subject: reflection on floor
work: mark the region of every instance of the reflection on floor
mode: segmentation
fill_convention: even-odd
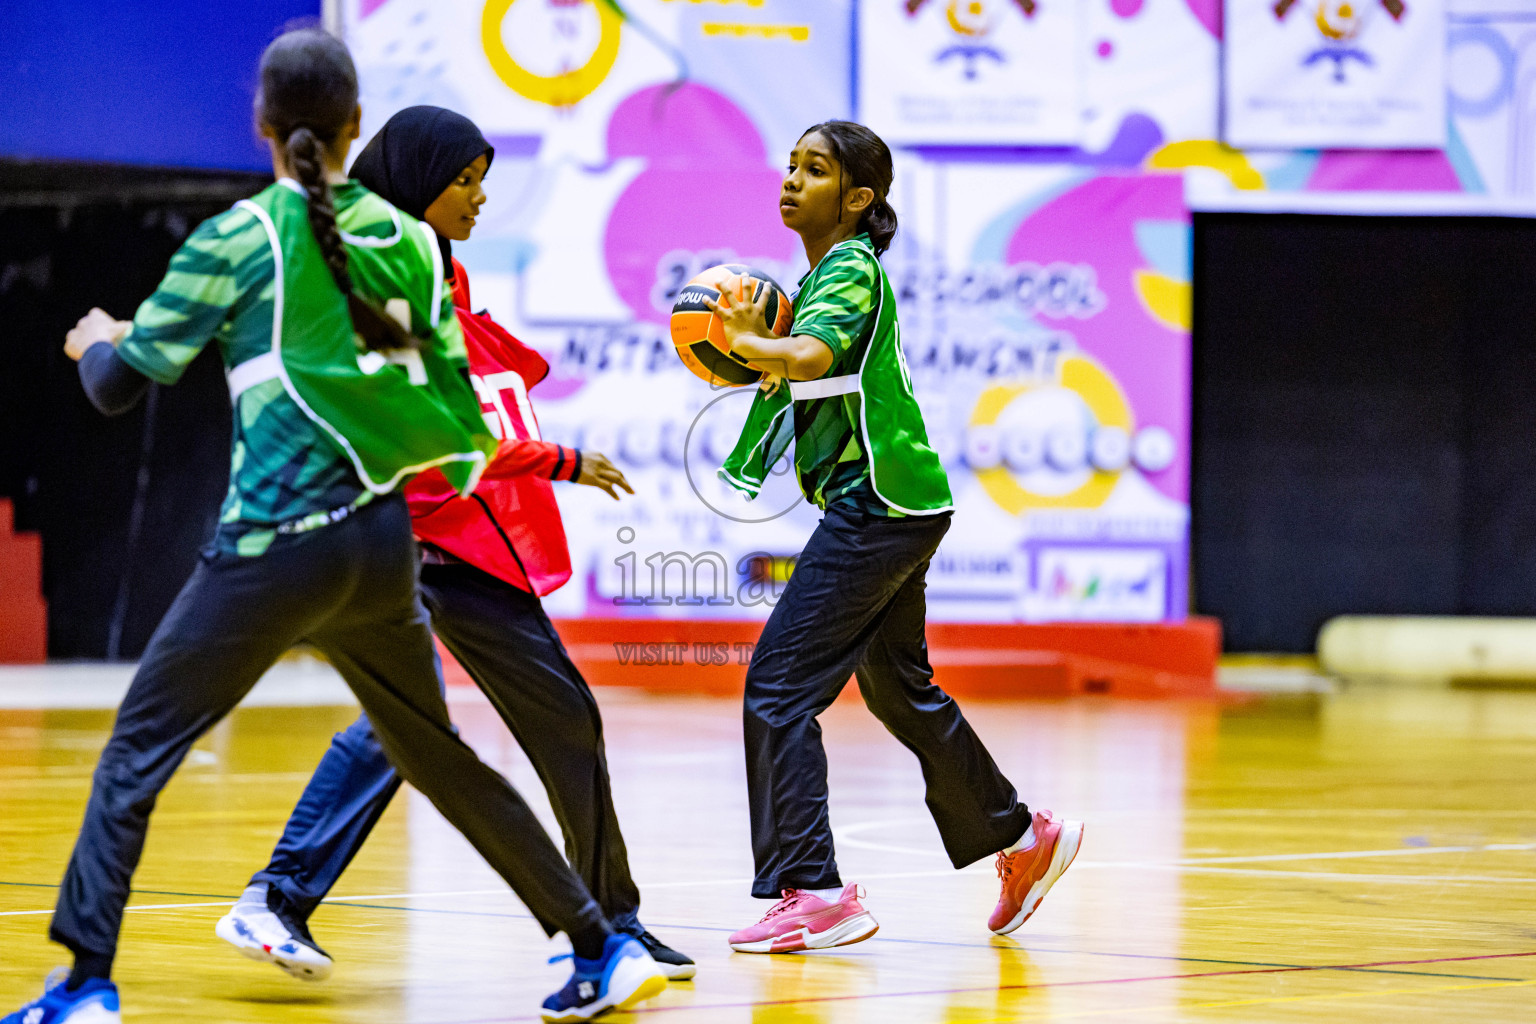
[[[750,863],[737,703],[601,692],[618,805],[650,928],[700,961],[699,974],[625,1019],[731,1024],[1132,1019],[1139,1021],[1532,1021],[1536,1005],[1536,693],[1354,687],[1217,705],[1097,701],[968,704],[970,719],[1028,802],[1088,821],[1083,854],[1037,915],[1013,937],[995,940],[984,928],[996,891],[990,864],[952,871],[926,814],[917,763],[858,706],[842,702],[824,717],[844,878],[863,882],[882,931],[873,941],[825,953],[776,957],[730,954],[723,939],[765,908],[746,894]],[[150,837],[117,969],[128,1021],[461,1023],[535,1020],[538,1001],[564,979],[550,944],[519,904],[419,795],[398,800],[313,927],[339,964],[332,981],[308,986],[240,958],[213,938],[212,925],[265,856],[329,736],[356,712],[344,707],[263,707],[242,710],[203,741],[163,797]],[[108,710],[0,710],[0,1012],[29,999],[64,952],[45,941],[48,914],[111,716]],[[467,738],[537,803],[543,798],[533,772],[488,706],[477,700],[454,706]]]

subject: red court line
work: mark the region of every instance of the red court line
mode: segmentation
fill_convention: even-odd
[[[938,996],[1030,989],[1050,989],[1172,980],[1186,980],[1243,975],[1338,970],[1356,970],[1367,968],[1434,964],[1512,958],[1536,957],[1536,951],[1347,964],[1253,968],[1194,973],[1027,984],[1018,984],[897,992],[888,992],[793,999],[704,1004],[688,1006],[635,1008],[624,1012],[636,1015],[775,1006],[786,1006],[875,999]],[[500,1024],[504,1022],[537,1018],[512,1018],[498,1017],[456,1022],[452,1024]]]

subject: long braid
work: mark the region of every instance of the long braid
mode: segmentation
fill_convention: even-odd
[[[348,256],[337,222],[332,193],[327,180],[323,161],[324,145],[314,131],[301,124],[291,131],[284,143],[288,165],[305,191],[309,222],[326,264],[337,286],[345,298],[355,331],[366,349],[373,351],[383,350],[418,349],[422,342],[403,325],[354,292],[348,266]]]
[[[332,194],[326,179],[320,140],[310,128],[301,126],[294,129],[284,143],[288,164],[306,193],[309,221],[326,263],[338,287],[344,295],[352,295],[352,284],[348,267],[348,257],[338,228]]]

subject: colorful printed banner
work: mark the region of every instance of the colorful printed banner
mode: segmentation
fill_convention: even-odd
[[[1072,0],[865,0],[859,6],[858,117],[892,144],[1073,145],[1081,139],[1083,124],[1081,39],[1084,5]]]
[[[344,0],[343,25],[362,77],[365,138],[393,111],[417,102],[444,105],[468,115],[499,143],[498,153],[536,155],[547,161],[570,159],[591,165],[607,158],[609,122],[619,105],[642,89],[671,82],[703,81],[728,91],[778,151],[807,125],[834,115],[847,116],[852,17],[851,0],[466,0]]]
[[[897,288],[907,358],[931,434],[947,464],[958,504],[954,526],[929,574],[931,600],[944,617],[971,619],[1156,621],[1182,618],[1186,599],[1188,503],[1190,234],[1179,175],[911,162],[899,167],[907,231],[885,261]]]
[[[780,167],[803,128],[826,117],[847,116],[852,6],[825,0],[762,0],[758,3],[578,0],[492,0],[488,3],[353,0],[347,34],[361,65],[369,126],[410,102],[451,104],[476,119],[499,146],[475,239],[455,246],[471,273],[476,301],[549,358],[552,375],[530,392],[543,437],[607,453],[621,464],[638,493],[617,503],[595,489],[559,485],[576,576],[545,602],[553,615],[765,617],[818,517],[782,464],[750,504],[714,476],[744,422],[751,390],[715,390],[687,372],[673,351],[665,325],[678,289],[703,267],[739,259],[793,287],[807,268],[799,240],[778,219]],[[1047,166],[947,163],[901,155],[892,197],[903,227],[885,262],[897,288],[905,349],[924,414],[958,500],[954,525],[929,570],[929,609],[935,620],[1159,620],[1184,617],[1187,578],[1189,231],[1179,173],[1134,167],[1159,144],[1160,128],[1127,99],[1103,107],[1109,156]],[[1001,47],[1036,33],[1075,32],[1066,0],[1039,0],[1032,16],[1011,2],[980,9]],[[1117,17],[1104,31],[1124,44],[1100,56],[1101,76],[1123,66],[1145,81],[1153,62]],[[1160,15],[1171,29],[1214,51],[1214,40],[1182,2]],[[935,65],[963,82],[967,58],[986,76],[993,61],[972,53]],[[937,0],[917,17],[947,19]]]
[[[936,164],[904,159],[897,171],[903,231],[885,262],[897,289],[905,351],[933,442],[944,460],[958,502],[954,526],[929,571],[929,601],[933,618],[970,621],[1159,620],[1181,618],[1186,603],[1189,367],[1189,231],[1180,175]],[[772,170],[758,187],[744,167],[735,186],[761,217],[709,235],[679,227],[682,217],[658,197],[676,193],[669,172],[646,165],[609,201],[593,172],[589,200],[602,203],[604,256],[593,272],[556,288],[534,259],[513,274],[496,270],[495,239],[474,245],[476,295],[551,359],[554,374],[531,394],[546,437],[607,452],[621,462],[639,494],[616,504],[594,490],[560,488],[578,579],[549,600],[561,614],[638,614],[737,617],[766,615],[788,565],[818,520],[783,464],[758,500],[747,503],[714,476],[741,427],[751,390],[714,390],[684,370],[666,338],[666,314],[680,283],[702,266],[738,258],[765,268],[791,286],[805,268],[795,238],[774,225]],[[729,113],[720,96],[690,85],[668,97],[646,94],[638,99],[676,113],[673,153],[692,127]],[[582,320],[579,303],[606,278],[626,321]],[[559,319],[526,314],[536,280],[567,298]],[[558,241],[558,218],[545,219],[523,246],[538,252]]]
[[[1446,142],[1445,44],[1446,22],[1444,0],[1225,0],[1225,138],[1232,146],[1261,148],[1442,148]]]

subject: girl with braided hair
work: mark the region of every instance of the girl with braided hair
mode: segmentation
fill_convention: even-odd
[[[540,439],[530,393],[549,370],[544,360],[485,315],[471,312],[468,274],[451,256],[451,240],[468,240],[485,193],[482,184],[495,152],[473,121],[440,106],[414,106],[395,113],[352,163],[352,179],[432,227],[451,276],[455,310],[465,334],[472,378],[502,436],[502,445],[474,495],[460,499],[439,472],[422,473],[405,490],[422,553],[420,587],[435,632],[491,700],[532,762],[549,792],[570,860],[614,928],[638,938],[672,981],[689,980],[697,969],[692,959],[662,943],[638,919],[640,901],[613,801],[599,707],[539,601],[572,575],[565,533],[551,480],[601,487],[617,500],[621,489],[633,492],[623,474],[601,452],[570,449]],[[362,846],[400,785],[365,715],[335,737],[294,811],[268,865],[253,877],[240,902],[216,925],[216,933],[252,959],[270,962],[302,981],[329,977],[334,962],[307,932],[307,920]]]
[[[215,339],[227,369],[234,416],[230,488],[212,542],[148,644],[94,775],[85,817],[60,892],[49,935],[74,952],[74,967],[0,1024],[118,1024],[119,996],[110,974],[127,897],[157,796],[196,740],[221,720],[290,646],[305,639],[328,657],[361,702],[390,763],[431,801],[515,890],[550,935],[563,930],[572,942],[577,966],[568,985],[544,1002],[548,1020],[580,1020],[648,998],[666,987],[662,971],[634,938],[616,933],[521,797],[454,734],[439,686],[431,637],[416,591],[416,555],[402,482],[433,468],[461,495],[471,494],[495,446],[463,371],[465,344],[445,288],[440,253],[432,230],[345,178],[341,169],[360,122],[356,73],[344,44],[317,30],[279,36],[263,54],[255,114],[272,152],[277,183],[199,226],[175,256],[158,290],[127,323],[94,309],[67,337],[66,353],[79,361],[85,390],[105,413],[126,410],[154,382],[173,385],[198,352]]]

